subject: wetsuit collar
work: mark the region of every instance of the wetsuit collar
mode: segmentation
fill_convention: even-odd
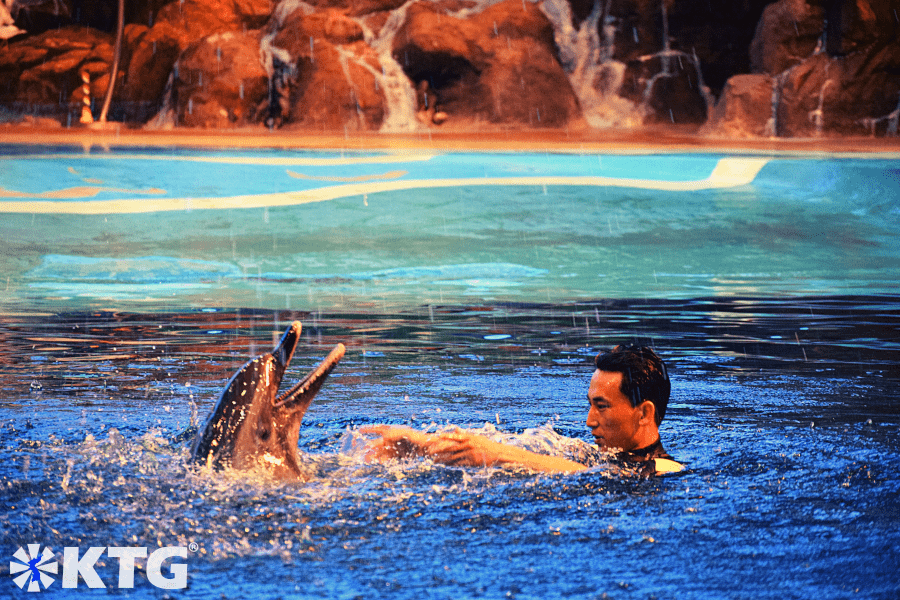
[[[627,451],[620,452],[617,456],[620,460],[631,462],[644,462],[650,459],[667,455],[662,445],[660,437],[656,441],[645,447]]]

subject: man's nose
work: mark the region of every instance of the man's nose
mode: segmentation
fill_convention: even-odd
[[[599,424],[596,418],[596,411],[590,406],[587,416],[586,420],[586,424],[589,428],[593,428]]]

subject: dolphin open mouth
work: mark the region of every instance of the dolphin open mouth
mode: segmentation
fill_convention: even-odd
[[[309,373],[299,382],[276,398],[273,403],[274,408],[289,407],[302,407],[310,403],[321,387],[327,377],[344,355],[346,347],[342,344],[338,344],[318,366]]]
[[[327,378],[345,354],[345,347],[342,343],[334,347],[325,359],[300,381],[279,396],[278,391],[288,365],[299,343],[302,328],[300,321],[294,321],[288,328],[274,349],[247,362],[233,376],[220,396],[202,429],[197,434],[191,452],[195,461],[217,468],[253,469],[262,465],[277,477],[302,479],[306,476],[298,454],[298,438],[303,416]]]

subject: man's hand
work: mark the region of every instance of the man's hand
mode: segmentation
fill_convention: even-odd
[[[375,439],[368,441],[366,445],[366,458],[381,461],[389,459],[426,456],[429,443],[434,436],[408,427],[385,425],[362,426],[359,431],[364,434],[373,434],[379,436]]]
[[[493,441],[484,436],[459,429],[441,433],[429,434],[402,426],[377,425],[360,428],[361,433],[380,436],[367,443],[367,458],[378,460],[412,457],[429,457],[436,462],[458,466],[470,466],[481,467],[506,465],[524,467],[535,471],[554,472],[569,472],[583,470],[586,466],[564,458],[542,455],[517,447]]]
[[[433,446],[436,453],[432,454],[435,461],[458,466],[471,466],[482,467],[493,466],[507,462],[504,458],[504,450],[508,448],[502,444],[495,442],[484,436],[464,431],[457,428],[456,430],[439,434],[439,442]]]
[[[438,462],[454,465],[469,466],[487,466],[498,462],[494,455],[503,447],[482,436],[471,434],[459,429],[450,432],[431,434],[401,426],[377,425],[359,428],[362,434],[376,434],[377,438],[368,442],[366,454],[367,458],[378,460],[413,457],[429,457]]]

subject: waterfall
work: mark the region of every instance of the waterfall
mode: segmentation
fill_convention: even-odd
[[[168,78],[163,95],[163,100],[162,105],[156,115],[145,124],[144,128],[148,130],[171,130],[176,126],[177,121],[175,101],[174,82],[178,72],[178,62],[176,62]]]
[[[900,121],[900,98],[898,98],[898,103],[896,109],[886,116],[888,123],[888,128],[887,126],[886,136],[892,137],[896,137],[898,134],[898,121]]]
[[[809,112],[808,117],[815,127],[815,133],[816,137],[821,137],[823,133],[824,123],[824,105],[825,91],[834,81],[828,78],[823,84],[820,90],[818,106],[815,110]],[[826,77],[827,75],[827,68],[826,70]]]
[[[268,75],[268,115],[266,119],[267,126],[273,128],[280,123],[284,116],[289,110],[289,83],[295,75],[297,67],[296,62],[287,50],[276,46],[273,43],[283,24],[285,19],[296,10],[302,10],[306,15],[314,13],[316,9],[302,0],[281,0],[274,11],[269,31],[260,38],[260,62]]]
[[[406,21],[408,7],[418,0],[409,0],[400,7],[393,10],[377,35],[364,22],[358,21],[363,29],[365,41],[375,52],[381,68],[380,72],[365,61],[357,59],[352,55],[356,62],[372,73],[384,95],[386,108],[386,115],[380,129],[382,133],[412,132],[419,129],[419,123],[416,117],[417,103],[415,91],[411,82],[400,65],[392,56],[393,41],[397,33]]]
[[[695,51],[689,54],[683,51],[672,49],[669,33],[668,15],[665,0],[661,0],[661,8],[663,31],[663,47],[661,51],[654,54],[641,56],[638,60],[646,62],[656,58],[660,58],[661,70],[648,80],[645,86],[642,101],[640,108],[642,114],[647,114],[649,110],[649,104],[655,83],[662,78],[674,77],[672,61],[678,59],[679,67],[683,70],[682,60],[687,60],[693,69],[697,80],[697,88],[705,103],[707,115],[711,114],[715,106],[716,100],[709,87],[705,84],[700,61]]]
[[[300,0],[281,0],[273,13],[274,26],[260,39],[260,60],[270,79],[276,75],[276,62],[296,68],[294,61],[287,50],[274,46],[273,41],[283,25],[284,19],[296,10],[302,10],[306,15],[315,12],[315,8]]]
[[[764,136],[772,138],[778,137],[778,109],[780,104],[781,88],[781,74],[772,78],[772,91],[770,103],[770,116],[765,125],[764,130]]]
[[[808,59],[824,52],[825,46],[825,28],[811,54],[796,64],[789,67],[777,75],[773,76],[773,86],[771,100],[771,115],[764,128],[764,135],[768,137],[779,137],[778,111],[781,100],[782,90],[785,83],[793,70],[805,63]],[[824,95],[827,87],[833,82],[827,79],[820,90],[818,108],[808,113],[808,118],[815,124],[817,137],[821,135],[824,127],[823,114]],[[830,61],[826,66],[826,78],[830,64]]]
[[[898,97],[898,103],[895,109],[890,113],[881,117],[860,119],[860,123],[864,126],[870,129],[870,134],[874,137],[876,133],[876,129],[879,123],[884,122],[886,123],[885,137],[898,137],[898,124],[900,124],[900,97]]]
[[[348,60],[367,70],[375,77],[378,88],[383,93],[386,113],[380,132],[412,132],[418,129],[416,98],[412,84],[391,53],[394,37],[405,22],[407,7],[417,0],[410,0],[405,4],[393,11],[377,35],[359,18],[355,20],[362,28],[366,43],[375,53],[381,69],[373,68],[365,58],[356,54],[349,46],[335,45],[343,71],[351,89],[356,95],[357,86],[352,78]],[[281,0],[276,8],[268,33],[260,39],[260,59],[269,77],[270,107],[269,126],[273,126],[289,110],[288,85],[296,75],[297,63],[287,50],[274,46],[273,42],[287,17],[298,9],[312,15],[317,9],[302,0]],[[309,45],[314,46],[315,40],[311,37]]]
[[[661,58],[662,72],[665,76],[669,76],[671,73],[670,58],[671,60],[671,46],[669,32],[669,27],[667,9],[665,0],[660,0],[662,20],[663,32],[663,49],[660,55]]]
[[[576,31],[572,24],[572,13],[567,0],[545,0],[539,7],[553,25],[561,63],[579,100],[585,118],[589,125],[596,128],[638,126],[643,118],[634,103],[618,95],[622,85],[626,65],[613,59],[615,27],[613,20],[608,17],[611,0],[606,0],[605,7],[600,0],[594,0],[592,11]]]

